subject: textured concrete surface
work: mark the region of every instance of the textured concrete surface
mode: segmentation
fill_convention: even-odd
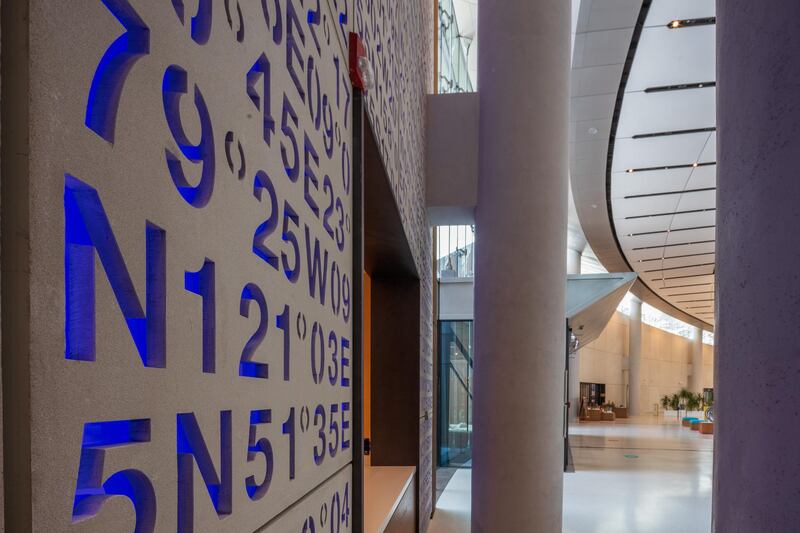
[[[717,307],[715,405],[717,418],[714,493],[714,530],[721,533],[796,531],[800,520],[800,507],[797,503],[800,474],[797,446],[800,436],[800,359],[796,348],[797,318],[800,314],[800,249],[793,238],[800,224],[800,181],[797,174],[797,158],[800,151],[800,35],[797,31],[800,3],[793,0],[776,0],[767,6],[741,0],[717,1],[718,105],[718,144]]]

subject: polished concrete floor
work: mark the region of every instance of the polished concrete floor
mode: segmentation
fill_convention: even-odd
[[[615,422],[582,423],[571,426],[571,441],[576,472],[564,476],[564,533],[621,533],[625,532],[660,533],[708,533],[711,523],[711,486],[713,437],[699,434],[681,426],[675,420],[652,417],[639,417]],[[453,477],[439,500],[430,533],[464,533],[470,530],[469,521],[471,470],[459,470]]]

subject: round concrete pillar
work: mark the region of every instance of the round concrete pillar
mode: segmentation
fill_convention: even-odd
[[[629,373],[629,397],[628,406],[630,415],[638,415],[642,413],[641,382],[642,328],[641,316],[642,302],[637,298],[633,297],[631,300],[631,309],[629,327],[628,363]]]
[[[696,393],[703,393],[703,374],[704,370],[703,355],[703,345],[702,340],[703,330],[697,327],[692,327],[692,336],[691,361],[692,369],[689,381],[689,391]]]
[[[713,490],[713,529],[721,533],[797,531],[800,518],[798,499],[800,423],[800,359],[797,347],[798,318],[800,314],[800,249],[792,237],[800,225],[798,159],[800,152],[800,31],[800,3],[796,0],[774,0],[763,4],[746,0],[717,1],[717,109],[718,125],[717,242],[715,360],[715,459]]]
[[[570,3],[563,0],[481,0],[479,7],[479,61],[480,129],[475,298],[475,345],[472,532],[535,531],[542,533],[562,533],[564,376],[565,370],[565,265],[567,229],[568,110],[570,54]]]

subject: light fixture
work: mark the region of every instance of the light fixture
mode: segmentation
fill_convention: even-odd
[[[626,171],[629,173],[633,173],[634,171],[635,170],[631,168]]]
[[[591,127],[588,129],[588,133],[591,135],[595,135],[600,131],[595,127]]]
[[[695,168],[696,168],[700,165],[696,162],[691,165]]]
[[[674,20],[669,23],[669,27],[675,29],[681,27],[681,21],[679,20]]]

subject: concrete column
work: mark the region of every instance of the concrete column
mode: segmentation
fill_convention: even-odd
[[[716,532],[731,533],[765,531],[779,533],[797,530],[800,519],[798,500],[800,421],[800,361],[797,346],[798,318],[800,314],[800,249],[792,236],[800,224],[798,162],[800,151],[800,97],[797,90],[800,85],[800,1],[785,0],[757,3],[747,0],[717,1],[717,113],[718,117],[717,266],[715,409],[716,414],[713,495],[713,527]]]
[[[689,379],[689,391],[696,393],[703,393],[703,347],[702,340],[703,330],[697,327],[693,327],[692,336],[692,345],[691,360],[692,370]]]
[[[578,420],[579,416],[580,406],[580,349],[570,356],[569,361],[569,392],[570,408],[569,413],[571,419]],[[567,248],[567,275],[577,275],[581,274],[581,265],[582,251],[569,247]]]
[[[637,415],[642,414],[641,404],[642,400],[641,395],[641,374],[642,328],[641,316],[642,302],[637,298],[633,297],[631,300],[631,308],[629,330],[629,344],[628,348],[629,366],[629,395],[628,406],[630,415]]]
[[[563,458],[563,416],[565,353],[565,268],[567,223],[568,107],[570,52],[570,3],[563,0],[482,0],[479,5],[480,136],[478,195],[476,215],[477,242],[475,300],[476,354],[475,361],[472,518],[472,532],[531,531],[551,533],[562,532]]]

